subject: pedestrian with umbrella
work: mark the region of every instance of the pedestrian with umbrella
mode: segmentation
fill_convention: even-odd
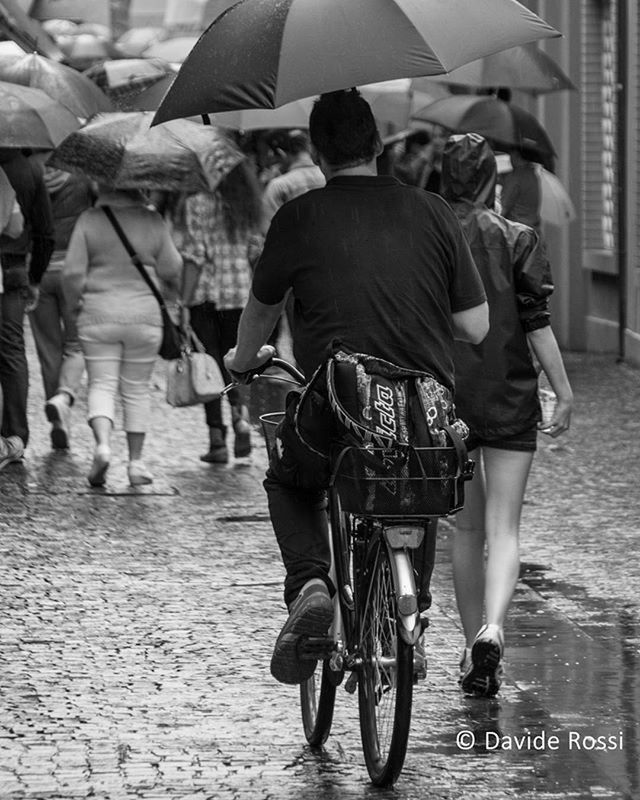
[[[129,453],[128,479],[134,486],[151,482],[153,477],[141,459],[149,403],[148,384],[160,341],[160,312],[154,299],[136,271],[102,207],[111,206],[126,236],[169,300],[177,299],[182,288],[181,272],[182,260],[171,237],[170,229],[158,213],[144,208],[147,201],[139,192],[156,190],[190,194],[215,191],[223,177],[243,161],[243,154],[216,128],[181,119],[149,129],[152,113],[118,112],[98,116],[60,144],[49,161],[55,167],[88,175],[102,187],[96,208],[84,213],[79,220],[68,249],[63,278],[68,302],[78,313],[78,328],[89,374],[89,412],[96,445],[88,482],[97,487],[104,484],[111,457],[110,445],[114,416],[114,404],[119,384],[122,391]],[[125,344],[124,349],[115,347],[118,335]]]
[[[95,197],[90,181],[83,175],[70,173],[53,168],[44,163],[44,179],[51,202],[54,226],[55,246],[49,265],[42,279],[40,287],[39,302],[30,315],[30,323],[41,370],[46,402],[44,410],[51,425],[51,446],[59,451],[70,447],[70,417],[85,369],[83,356],[78,337],[74,314],[70,313],[65,301],[62,285],[62,274],[67,247],[75,224],[80,214],[93,205]]]
[[[184,261],[184,277],[182,295],[185,323],[190,325],[207,352],[217,360],[223,374],[230,380],[223,361],[224,354],[235,344],[240,316],[249,298],[253,266],[259,257],[263,241],[262,229],[263,211],[260,187],[254,172],[246,160],[242,158],[220,181],[215,190],[171,197],[165,211],[171,222],[173,238]],[[216,398],[204,404],[205,419],[208,431],[208,448],[199,459],[208,464],[223,464],[228,462],[230,453],[227,441],[227,428],[223,414],[223,398]],[[235,458],[248,457],[252,448],[248,403],[249,397],[247,387],[235,387],[228,392],[233,432],[233,454]]]
[[[0,258],[2,265],[4,291],[1,297],[0,332],[0,383],[4,397],[4,404],[0,434],[4,437],[18,437],[25,449],[30,439],[27,409],[29,377],[24,335],[24,316],[38,305],[39,285],[47,268],[54,246],[54,231],[52,210],[44,179],[42,167],[36,160],[27,158],[19,148],[0,148],[0,164],[16,194],[24,220],[24,231],[15,239],[0,238]]]
[[[142,459],[144,442],[150,417],[150,381],[162,337],[162,322],[159,304],[136,267],[109,217],[111,213],[140,259],[141,267],[168,301],[176,301],[180,288],[182,260],[160,215],[147,207],[147,199],[138,189],[119,189],[113,185],[101,183],[94,207],[83,212],[78,219],[68,246],[62,276],[65,301],[75,320],[88,374],[88,419],[95,441],[93,459],[88,475],[89,484],[93,487],[104,486],[111,459],[111,442],[116,420],[116,397],[121,399],[128,452],[127,475],[132,487],[151,483],[154,478]]]

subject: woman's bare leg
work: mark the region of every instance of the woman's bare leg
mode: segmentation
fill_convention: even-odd
[[[485,533],[484,525],[485,513],[485,499],[484,474],[481,449],[477,449],[469,454],[470,458],[476,462],[475,478],[465,486],[465,506],[456,516],[456,531],[454,535],[452,547],[453,578],[457,604],[466,640],[466,646],[470,647],[483,621],[483,606],[485,590],[484,565]]]
[[[522,506],[527,482],[534,453],[483,448],[486,490],[485,526],[487,545],[487,557],[485,575],[485,594],[484,601],[487,624],[494,624],[502,628],[519,577],[519,531]]]

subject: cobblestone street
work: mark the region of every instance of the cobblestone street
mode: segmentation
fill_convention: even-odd
[[[441,524],[428,648],[428,678],[416,688],[411,738],[405,768],[394,791],[376,790],[369,784],[360,747],[356,698],[339,689],[335,724],[326,746],[319,754],[304,746],[296,689],[276,684],[269,674],[270,649],[286,614],[281,589],[283,574],[261,484],[267,457],[257,430],[252,458],[217,468],[199,462],[206,434],[202,408],[175,410],[165,405],[163,365],[157,369],[146,461],[157,479],[151,487],[135,490],[127,484],[124,433],[117,432],[107,490],[90,489],[86,479],[92,448],[83,397],[75,409],[71,452],[51,452],[39,371],[31,351],[31,443],[24,462],[0,472],[0,799],[12,800],[56,798],[268,800],[380,798],[448,800],[539,800],[640,797],[640,593],[638,464],[640,429],[640,372],[602,356],[565,355],[577,402],[571,433],[559,441],[541,437],[523,515],[521,579],[507,630],[506,681],[497,700],[465,700],[456,683],[462,639],[451,586],[450,523]],[[475,737],[468,750],[462,731]]]

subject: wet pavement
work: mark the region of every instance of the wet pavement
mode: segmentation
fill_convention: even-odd
[[[146,462],[157,478],[152,487],[134,490],[127,487],[123,433],[117,432],[107,490],[91,490],[86,481],[91,449],[82,396],[75,413],[71,452],[50,452],[40,379],[31,351],[33,441],[23,465],[8,466],[0,476],[0,798],[113,798],[317,799],[394,798],[473,799],[640,798],[640,563],[636,555],[640,524],[638,481],[640,373],[605,356],[565,355],[577,400],[571,434],[555,442],[542,437],[529,485],[522,526],[522,573],[507,630],[506,681],[496,700],[464,699],[455,683],[462,639],[451,587],[450,524],[441,525],[428,649],[429,675],[416,689],[410,747],[404,770],[394,790],[375,790],[368,782],[360,748],[356,699],[339,689],[335,725],[325,748],[317,753],[304,746],[295,689],[274,683],[268,668],[273,640],[286,615],[281,594],[282,572],[261,485],[266,456],[260,440],[252,457],[220,468],[199,462],[206,438],[201,408],[174,410],[165,406],[163,369],[157,370]],[[264,385],[253,410],[277,410],[277,392]]]

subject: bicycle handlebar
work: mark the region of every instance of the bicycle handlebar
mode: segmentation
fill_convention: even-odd
[[[248,371],[241,374],[242,381],[234,379],[232,383],[224,387],[222,394],[226,394],[230,389],[236,386],[248,384],[263,375],[268,368],[273,367],[279,368],[286,372],[293,380],[297,384],[302,386],[306,383],[306,379],[303,373],[292,364],[274,355],[263,364],[256,368]],[[270,376],[277,379],[279,376]],[[282,380],[287,380],[280,378]]]

